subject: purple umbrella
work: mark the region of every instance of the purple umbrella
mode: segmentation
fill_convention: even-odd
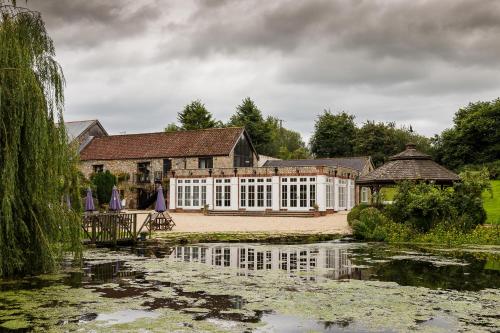
[[[109,204],[109,210],[115,211],[119,211],[122,209],[121,204],[120,197],[116,186],[113,186],[110,203]]]
[[[158,212],[162,212],[166,211],[165,201],[163,193],[162,187],[160,184],[157,191],[157,199],[155,205],[155,211]]]
[[[87,190],[87,192],[85,202],[85,211],[89,212],[90,211],[94,211],[95,209],[94,203],[93,200],[91,188],[89,187]]]

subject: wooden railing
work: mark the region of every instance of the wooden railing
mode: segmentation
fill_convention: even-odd
[[[116,244],[119,242],[135,242],[137,239],[138,230],[137,229],[137,213],[97,213],[99,214],[86,215],[83,217],[82,226],[85,238],[92,244]]]

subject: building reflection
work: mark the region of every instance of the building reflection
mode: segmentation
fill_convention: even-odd
[[[291,275],[297,275],[313,281],[318,277],[333,279],[362,279],[362,273],[359,268],[353,267],[347,250],[340,247],[279,246],[274,247],[254,245],[233,245],[225,246],[219,244],[217,245],[189,246],[179,246],[169,255],[169,259],[174,261],[197,262],[215,267],[224,267],[236,269],[238,275],[246,276],[254,274],[258,271],[285,271]],[[305,272],[311,274],[301,274]]]

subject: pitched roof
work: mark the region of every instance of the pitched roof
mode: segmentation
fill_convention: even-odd
[[[88,128],[98,120],[85,120],[83,121],[78,121],[66,122],[64,123],[69,140],[71,141],[75,139],[79,136]]]
[[[369,161],[369,157],[365,156],[360,157],[353,157],[331,158],[307,159],[285,160],[269,160],[262,166],[269,167],[287,167],[310,166],[340,166],[356,170],[360,173]]]
[[[450,184],[454,181],[459,181],[458,175],[433,161],[430,156],[417,151],[414,144],[408,144],[406,150],[389,158],[388,162],[366,175],[359,178],[357,184],[390,184],[405,180],[410,180],[433,181],[439,184]]]
[[[242,133],[246,133],[242,127],[230,127],[228,128],[219,128],[172,132],[164,132],[139,134],[117,135],[95,138],[83,149],[80,155],[80,160],[111,160],[180,157],[213,156],[229,155]]]

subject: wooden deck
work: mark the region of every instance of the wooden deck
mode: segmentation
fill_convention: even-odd
[[[119,243],[136,243],[139,233],[144,229],[149,231],[148,219],[142,222],[142,220],[138,226],[137,213],[96,213],[98,214],[85,215],[82,220],[83,238],[84,243],[108,245],[115,245]]]

